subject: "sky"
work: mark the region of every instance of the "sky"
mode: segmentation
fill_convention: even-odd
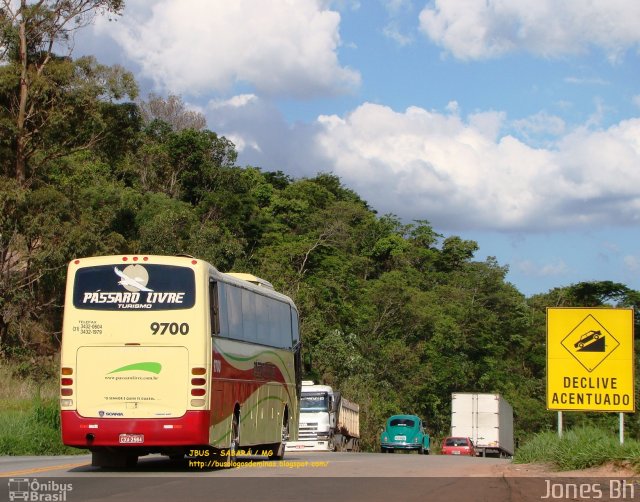
[[[77,36],[74,55],[93,54],[104,64],[121,64],[135,74],[144,100],[148,93],[180,96],[189,108],[203,112],[209,129],[235,142],[240,166],[254,165],[266,171],[280,170],[295,178],[333,172],[381,215],[393,213],[406,223],[425,219],[444,237],[455,235],[478,242],[477,260],[492,256],[509,269],[507,280],[528,296],[584,281],[611,280],[640,291],[640,2],[634,0],[170,0],[127,0],[123,15],[115,22],[101,17]]]

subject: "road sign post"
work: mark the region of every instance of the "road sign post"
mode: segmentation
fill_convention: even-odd
[[[563,434],[563,420],[562,411],[558,411],[557,413],[558,425],[558,436],[561,438]]]
[[[557,411],[597,411],[625,413],[635,411],[633,323],[633,309],[591,308],[547,308],[547,409]]]

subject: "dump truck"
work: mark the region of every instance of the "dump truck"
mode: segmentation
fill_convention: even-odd
[[[359,406],[343,397],[341,393],[326,385],[317,385],[312,381],[302,381],[298,441],[287,442],[286,450],[311,451],[359,451]]]
[[[511,457],[514,452],[513,417],[513,409],[505,399],[498,394],[484,393],[452,393],[452,402],[451,436],[460,437],[468,437],[473,441],[477,455],[486,456]]]

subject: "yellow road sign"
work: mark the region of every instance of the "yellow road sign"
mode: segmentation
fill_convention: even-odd
[[[634,376],[633,309],[557,308],[547,308],[547,409],[562,411],[590,411],[635,412]]]

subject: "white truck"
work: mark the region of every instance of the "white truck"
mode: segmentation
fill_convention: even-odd
[[[513,410],[507,401],[498,394],[476,393],[452,393],[452,408],[451,435],[455,437],[468,437],[473,441],[477,454],[482,456],[493,455],[501,457],[509,457],[513,455],[514,451],[513,418]]]
[[[331,387],[324,385],[317,385],[312,381],[302,381],[298,441],[286,443],[286,450],[311,451],[359,451],[359,405],[349,401]]]

